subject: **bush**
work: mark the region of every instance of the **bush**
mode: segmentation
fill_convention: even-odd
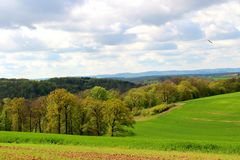
[[[168,105],[164,104],[160,104],[162,105],[158,105],[150,109],[151,116],[152,115],[153,115],[161,113],[169,109]]]
[[[154,107],[147,109],[142,110],[141,116],[142,115],[144,116],[149,115],[154,115],[159,114],[168,110],[173,107],[175,107],[175,104],[168,104],[170,105],[166,104],[162,104],[158,105]]]

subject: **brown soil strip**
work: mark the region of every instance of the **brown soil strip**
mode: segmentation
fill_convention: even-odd
[[[35,157],[30,155],[20,155],[13,153],[9,153],[7,154],[6,154],[4,159],[9,160],[43,160],[43,159],[39,157]]]
[[[28,147],[24,147],[12,146],[0,146],[0,150],[6,149],[9,150],[32,150],[33,148]]]
[[[193,160],[191,159],[197,160],[195,159],[202,160],[210,159],[213,160],[221,160],[218,158],[196,157],[192,157],[187,155],[176,155],[174,154],[158,156],[157,155],[153,156],[147,155],[125,154],[115,154],[107,153],[87,152],[80,152],[82,151],[76,152],[66,151],[60,152],[56,150],[50,150],[52,149],[47,150],[39,148],[24,147],[10,146],[0,146],[0,150],[10,150],[13,152],[9,153],[7,153],[3,156],[8,160],[16,160],[14,159],[23,160],[41,160],[46,159],[47,156],[49,160],[48,155],[52,155],[49,157],[55,157],[57,160],[57,157],[63,159],[69,159],[90,160]],[[43,158],[42,156],[38,157],[26,153],[22,154],[14,153],[14,150],[22,150],[22,151],[26,150],[30,150],[36,152],[43,153]]]
[[[79,153],[81,152],[76,152],[74,153],[65,153],[61,154],[61,157],[64,157],[74,159],[94,160],[96,159],[99,160],[170,160],[175,159],[184,160],[188,160],[188,157],[184,156],[174,157],[176,156],[166,158],[153,156],[152,157],[146,156],[129,155],[125,154],[115,154],[99,153],[89,152],[85,152]]]
[[[192,118],[192,120],[199,121],[213,122],[219,122],[232,123],[240,123],[240,121],[236,121],[226,120],[214,120],[210,119],[198,118]]]

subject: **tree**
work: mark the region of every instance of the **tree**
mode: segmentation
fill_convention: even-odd
[[[57,124],[57,133],[61,134],[61,124],[62,120],[65,126],[65,134],[68,134],[68,128],[70,128],[70,132],[72,133],[72,109],[75,105],[76,107],[76,96],[68,92],[67,90],[63,89],[57,89],[49,94],[47,98],[47,116],[50,122],[50,128],[54,128],[53,126],[56,122]],[[62,119],[62,114],[65,117]],[[70,127],[67,125],[70,124]]]
[[[148,107],[147,106],[147,103],[146,94],[143,90],[137,89],[131,89],[131,90],[127,92],[126,96],[124,97],[124,101],[126,105],[130,110],[130,111],[137,110],[144,108]]]
[[[53,78],[45,80],[35,81],[37,80],[19,79],[0,79],[0,99],[2,99],[6,97],[12,98],[19,97],[23,97],[27,99],[31,99],[47,95],[52,91],[53,91],[58,88],[63,88],[67,90],[72,93],[76,93],[93,87],[98,85],[107,89],[115,89],[120,91],[121,93],[126,91],[136,86],[135,84],[130,82],[118,80],[110,79],[89,78],[85,77],[83,78],[71,77],[65,77],[63,78]]]
[[[91,97],[97,100],[107,100],[109,95],[108,96],[108,91],[104,88],[99,86],[95,86],[95,87],[91,89],[90,94]]]
[[[47,110],[47,97],[40,97],[36,99],[31,103],[31,105],[34,119],[33,123],[35,124],[35,131],[37,131],[38,130],[41,134],[43,131],[43,127],[44,129],[43,125]]]
[[[108,99],[111,99],[120,98],[121,96],[120,92],[116,90],[112,90],[108,91]]]
[[[196,87],[192,86],[190,82],[186,81],[181,81],[179,85],[177,87],[179,95],[179,99],[182,100],[187,100],[192,99],[198,97],[196,96],[198,93],[198,89],[197,91]]]
[[[32,105],[32,101],[28,100],[25,100],[26,112],[27,115],[29,119],[28,118],[29,122],[28,120],[29,124],[29,132],[33,131],[32,130],[32,120],[33,116]]]
[[[25,113],[26,109],[25,100],[24,98],[15,98],[11,100],[10,104],[10,108],[12,116],[12,130],[17,131],[23,131],[24,125],[25,120],[27,116],[26,115],[26,111]]]
[[[104,118],[106,122],[108,129],[108,133],[111,137],[112,136],[120,134],[125,131],[124,128],[124,126],[130,127],[134,127],[133,126],[134,121],[133,116],[129,110],[124,104],[121,100],[117,99],[112,99],[105,102],[105,114]]]
[[[160,103],[159,99],[157,97],[157,86],[159,86],[155,83],[153,84],[152,84],[138,88],[139,92],[143,94],[142,95],[145,101],[144,104],[144,108],[149,108],[154,106]]]
[[[91,98],[93,97],[87,97],[89,98],[85,99],[85,102],[87,106],[87,112],[89,119],[87,126],[88,130],[92,133],[98,136],[102,135],[104,134],[106,129],[106,125],[104,121],[104,107],[103,101],[95,99]]]
[[[224,81],[223,85],[225,89],[226,92],[229,93],[240,91],[240,79],[238,78],[231,78],[233,79],[228,79]]]
[[[226,89],[224,83],[224,81],[213,81],[209,83],[209,87],[213,95],[223,94],[226,93]]]
[[[176,101],[178,96],[178,92],[177,87],[173,82],[169,81],[165,81],[159,85],[158,88],[158,96],[161,100],[161,102],[167,103],[171,103]]]
[[[73,122],[74,132],[81,135],[85,133],[86,133],[86,132],[88,128],[87,123],[89,122],[88,111],[88,102],[87,98],[83,99],[78,99],[78,103],[76,107],[74,107],[73,112]]]
[[[191,78],[190,77],[188,81],[193,85],[193,86],[197,88],[198,92],[199,91],[197,96],[200,97],[205,97],[210,95],[209,82],[209,80],[201,78],[195,77]]]
[[[2,111],[0,117],[0,130],[9,131],[11,130],[11,122],[12,124],[11,119],[10,107],[11,99],[9,98],[4,98],[3,101],[3,106]]]

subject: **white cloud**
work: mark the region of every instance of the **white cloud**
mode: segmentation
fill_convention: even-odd
[[[168,1],[162,0],[133,0],[129,1],[123,0],[72,0],[35,1],[27,0],[23,2],[14,0],[6,1],[0,0],[0,31],[1,35],[0,42],[0,77],[24,77],[33,78],[63,76],[81,76],[110,73],[125,72],[135,72],[153,70],[188,69],[226,67],[239,67],[240,53],[240,2],[237,0],[172,0]],[[209,38],[215,43],[213,44],[207,43]]]

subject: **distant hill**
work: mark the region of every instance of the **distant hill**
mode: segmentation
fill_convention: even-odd
[[[220,73],[216,74],[193,74],[177,75],[159,76],[146,76],[142,77],[126,78],[112,78],[115,79],[121,80],[125,81],[128,81],[137,84],[148,84],[152,83],[159,82],[171,79],[180,78],[194,77],[198,77],[210,79],[216,80],[225,79],[230,79],[240,77],[239,73]]]
[[[127,81],[117,80],[113,79],[109,79],[103,78],[105,79],[90,78],[66,77],[64,78],[52,78],[45,80],[40,80],[18,79],[0,79],[0,99],[8,97],[10,98],[17,97],[33,98],[46,95],[50,92],[58,88],[63,88],[73,93],[78,93],[76,92],[82,91],[86,89],[89,89],[95,86],[101,86],[107,89],[116,89],[120,91],[120,92],[124,92],[136,86],[135,84]]]
[[[180,70],[162,71],[153,71],[134,73],[121,73],[115,74],[97,75],[93,77],[100,78],[115,78],[119,79],[124,78],[128,79],[129,78],[148,77],[166,76],[176,76],[193,75],[206,75],[219,74],[236,73],[240,73],[240,68],[222,68],[218,69],[209,69],[191,70]]]

